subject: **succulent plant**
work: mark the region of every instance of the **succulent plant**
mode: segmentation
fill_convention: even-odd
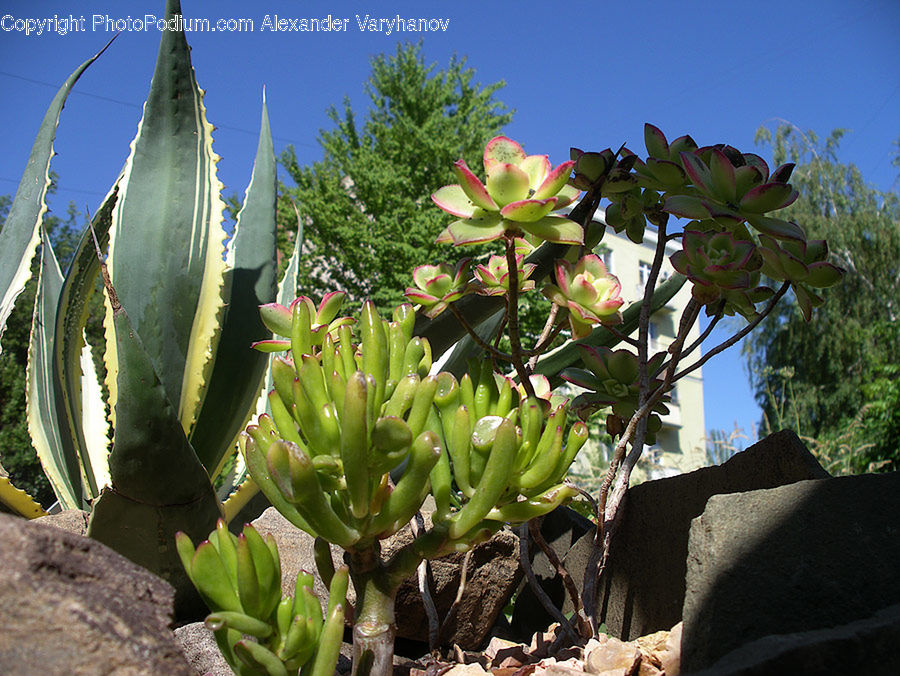
[[[433,318],[447,308],[448,304],[463,297],[470,290],[469,277],[469,267],[472,259],[464,258],[458,262],[455,268],[445,263],[434,265],[420,265],[413,272],[413,281],[417,287],[408,287],[404,294],[408,300],[419,304],[426,317]]]
[[[582,257],[574,267],[565,259],[558,260],[556,266],[556,285],[548,284],[542,291],[552,302],[568,310],[571,330],[574,338],[583,338],[591,332],[593,324],[620,324],[622,320],[619,310],[625,301],[620,297],[621,286],[617,278],[609,273],[601,259],[593,253]]]
[[[790,282],[799,306],[806,321],[810,321],[812,308],[823,305],[824,299],[812,291],[813,288],[827,288],[839,282],[843,275],[843,270],[827,261],[828,253],[827,243],[823,240],[796,241],[792,240],[780,242],[766,235],[760,235],[761,246],[759,251],[763,259],[762,273],[775,280]]]
[[[204,623],[213,632],[220,651],[234,673],[240,676],[297,676],[301,671],[312,676],[331,676],[334,672],[342,643],[349,574],[346,565],[334,571],[327,583],[329,587],[328,605],[324,613],[314,592],[312,574],[302,570],[297,575],[294,596],[282,595],[282,573],[277,545],[271,533],[264,538],[248,523],[238,537],[229,531],[222,519],[215,529],[196,549],[188,536],[180,532],[175,536],[178,554],[190,579],[211,611]]]
[[[453,167],[461,183],[442,187],[431,196],[437,207],[459,218],[443,231],[436,241],[461,245],[495,240],[506,234],[520,235],[524,232],[539,240],[561,243],[580,244],[583,240],[582,227],[566,218],[549,213],[572,203],[578,195],[578,190],[567,184],[574,162],[568,160],[553,169],[546,155],[527,155],[519,144],[503,135],[489,141],[485,149],[483,163],[487,178],[485,184],[472,172],[463,160],[457,161]]]
[[[354,343],[350,325],[341,325],[336,339],[327,333],[319,348],[306,336],[309,325],[295,314],[289,337],[292,344],[306,346],[307,352],[291,349],[292,358],[277,357],[273,364],[274,388],[269,395],[271,415],[261,415],[239,440],[252,478],[275,507],[296,526],[345,549],[359,599],[355,640],[363,647],[374,632],[392,632],[393,593],[422,559],[466,549],[497,531],[505,522],[517,523],[544,514],[575,495],[575,488],[564,481],[565,472],[588,435],[584,423],[577,423],[565,435],[565,406],[547,412],[541,402],[522,398],[510,379],[495,377],[490,362],[479,364],[459,380],[447,372],[428,376],[432,364],[428,342],[411,335],[415,316],[410,304],[397,307],[390,322],[381,319],[371,302],[366,302],[356,323],[360,343]],[[394,534],[410,521],[430,493],[434,498],[433,528],[396,553],[390,562],[377,562],[378,541]]]
[[[480,283],[476,290],[479,294],[492,296],[497,295],[503,295],[509,292],[509,265],[505,256],[491,255],[486,265],[476,265],[475,276]],[[537,266],[532,263],[524,263],[524,254],[516,254],[515,258],[518,282],[518,291],[523,292],[535,289],[535,282],[528,278]]]
[[[627,423],[639,408],[640,387],[638,359],[636,354],[625,349],[613,350],[603,346],[595,348],[587,345],[578,345],[583,365],[588,369],[568,368],[561,373],[563,379],[589,391],[577,396],[571,406],[584,420],[599,409],[610,407],[611,412],[607,419],[607,431],[614,437],[621,435]],[[650,444],[654,443],[656,434],[661,427],[661,416],[669,412],[665,404],[669,397],[664,396],[658,400],[648,418],[646,442]],[[647,369],[650,375],[649,392],[653,391],[662,384],[658,371],[665,358],[665,353],[658,353],[649,360]]]
[[[682,250],[674,253],[670,259],[674,268],[692,281],[692,297],[710,310],[712,305],[720,300],[725,300],[724,311],[731,316],[736,311],[748,319],[756,314],[755,304],[771,297],[774,293],[770,288],[760,285],[760,270],[763,260],[755,244],[747,240],[738,240],[729,232],[685,230],[682,240]]]

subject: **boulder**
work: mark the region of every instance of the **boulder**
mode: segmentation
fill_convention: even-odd
[[[767,676],[771,674],[859,674],[892,676],[897,673],[896,656],[900,640],[900,605],[893,605],[866,619],[853,622],[838,627],[790,634],[772,635],[748,643],[724,656],[708,669],[692,672],[692,676]]]
[[[474,548],[467,573],[466,587],[454,619],[449,623],[443,636],[445,645],[457,644],[464,649],[478,649],[484,643],[492,627],[522,578],[518,562],[518,538],[508,531],[501,531],[490,540]],[[302,569],[314,573],[315,591],[323,605],[327,602],[327,590],[319,578],[314,561],[313,538],[291,524],[273,508],[268,508],[253,524],[261,534],[271,533],[278,544],[282,567],[282,586],[285,593],[293,594],[297,571]],[[428,622],[415,576],[403,582],[396,598],[397,637],[428,642]],[[458,591],[465,554],[453,554],[432,561],[432,593],[440,618],[446,617]],[[382,557],[386,559],[398,548],[411,539],[411,530],[407,526],[382,544]],[[342,551],[332,546],[332,558],[336,566],[342,563]],[[352,585],[347,597],[351,604],[356,601]],[[426,514],[426,528],[431,526]]]
[[[169,628],[173,618],[174,590],[168,583],[97,542],[42,523],[0,514],[0,627],[0,672],[6,676],[30,676],[36,673],[51,676],[92,675],[100,673],[114,673],[118,676],[194,676]]]
[[[766,636],[824,630],[865,619],[888,606],[900,603],[900,527],[896,518],[900,511],[900,473],[832,478],[824,481],[805,481],[773,489],[713,497],[691,527],[687,563],[682,664],[685,671],[704,669],[744,644]]]
[[[599,606],[609,633],[625,640],[671,628],[681,620],[684,601],[686,561],[691,520],[701,514],[711,496],[781,486],[803,480],[825,478],[829,476],[794,433],[783,431],[772,435],[734,456],[722,465],[700,469],[690,473],[643,483],[633,487],[628,492],[621,527],[612,543],[609,561],[600,593]],[[581,539],[566,558],[567,568],[581,589],[585,562],[593,536],[592,532]]]

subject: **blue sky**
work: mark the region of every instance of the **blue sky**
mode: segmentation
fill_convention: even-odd
[[[220,177],[228,189],[242,193],[248,180],[256,143],[262,87],[266,87],[276,151],[293,142],[301,162],[318,160],[317,130],[331,127],[324,111],[347,95],[360,112],[366,103],[363,87],[372,55],[395,51],[398,41],[422,41],[425,60],[443,67],[454,53],[466,57],[481,83],[507,82],[497,97],[516,112],[506,132],[533,153],[549,153],[554,164],[567,159],[569,146],[598,150],[624,143],[641,153],[644,121],[658,125],[671,138],[690,132],[701,145],[722,142],[769,157],[768,151],[753,145],[758,126],[784,120],[822,135],[839,126],[851,130],[842,143],[841,158],[858,165],[866,179],[882,190],[897,189],[897,170],[891,164],[894,140],[900,136],[900,4],[896,0],[709,2],[691,0],[617,3],[595,2],[542,3],[517,1],[399,2],[391,0],[377,3],[264,0],[248,3],[182,0],[185,16],[211,20],[252,19],[255,31],[195,33],[188,36],[199,83],[205,90],[209,120],[215,125]],[[56,88],[77,65],[101,48],[112,35],[114,23],[163,14],[163,2],[66,2],[0,2],[0,194],[14,192],[40,121]],[[60,189],[52,205],[62,213],[70,200],[94,210],[126,159],[153,71],[159,35],[155,30],[137,31],[133,21],[79,82],[62,115],[53,168],[60,176]],[[707,428],[753,427],[759,416],[737,346],[705,366]],[[270,31],[262,26],[277,16],[282,19],[333,17],[346,29],[339,32]],[[84,16],[84,32],[24,34],[25,21]],[[387,34],[387,27],[398,17],[445,20],[446,30]],[[380,20],[381,32],[359,30],[367,15]],[[728,337],[717,330],[712,339]]]

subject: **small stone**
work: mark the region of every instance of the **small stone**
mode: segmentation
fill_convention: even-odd
[[[449,671],[444,672],[444,676],[480,676],[484,674],[491,674],[477,663],[471,664],[460,664],[453,667]]]
[[[635,643],[626,643],[614,637],[604,635],[599,638],[599,646],[595,647],[585,658],[585,669],[588,673],[599,674],[603,676],[629,676],[637,671],[641,658],[641,653]]]

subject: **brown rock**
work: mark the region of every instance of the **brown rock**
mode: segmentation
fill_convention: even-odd
[[[97,542],[39,523],[2,515],[0,519],[0,619],[0,672],[6,676],[74,676],[114,673],[118,676],[193,676],[169,627],[173,616],[174,591],[169,584]]]
[[[74,534],[84,536],[87,532],[87,527],[90,514],[84,510],[71,509],[52,514],[35,519],[34,522],[46,525],[50,525]]]

